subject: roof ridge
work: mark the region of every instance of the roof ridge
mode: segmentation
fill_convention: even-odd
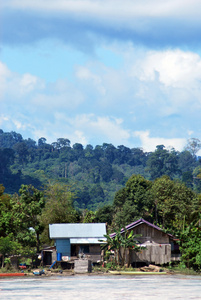
[[[132,229],[132,228],[137,226],[141,224],[142,223],[144,223],[151,227],[161,231],[164,232],[166,232],[163,229],[158,226],[153,224],[146,220],[142,218],[139,219],[129,224],[123,228],[121,229],[121,233],[125,232],[125,228],[127,230]],[[111,238],[112,237],[116,235],[115,231],[114,233],[110,234]],[[167,233],[166,233],[167,235],[172,236],[171,234]]]

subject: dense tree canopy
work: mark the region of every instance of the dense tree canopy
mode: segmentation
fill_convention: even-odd
[[[161,224],[165,228],[170,230],[175,233],[181,231],[185,224],[189,224],[193,221],[195,217],[198,218],[197,205],[199,205],[199,201],[198,197],[192,190],[188,188],[183,184],[179,182],[170,180],[170,177],[164,176],[155,180],[152,186],[152,193],[154,201],[155,209],[155,217],[154,215],[155,222]]]
[[[31,139],[23,139],[20,134],[13,132],[7,133],[0,129],[0,181],[5,187],[7,193],[15,194],[20,188],[21,184],[27,185],[31,184],[40,189],[42,185],[47,184],[48,180],[56,180],[62,183],[76,185],[77,189],[76,208],[95,210],[101,206],[112,203],[115,193],[119,190],[123,188],[126,182],[133,174],[137,174],[141,175],[148,180],[153,180],[167,174],[172,180],[176,178],[183,182],[188,187],[198,192],[201,191],[201,185],[197,170],[201,167],[201,160],[196,156],[197,152],[200,148],[201,141],[194,138],[190,139],[184,151],[180,152],[171,149],[167,149],[162,145],[158,145],[154,152],[147,153],[139,148],[129,148],[123,145],[115,146],[109,143],[105,143],[94,147],[89,144],[84,147],[81,143],[76,143],[72,145],[68,138],[58,138],[55,142],[48,144],[45,137],[41,137],[37,143]]]
[[[140,175],[132,175],[127,182],[125,187],[117,192],[114,198],[113,204],[116,212],[115,216],[114,221],[117,227],[124,226],[134,221],[141,217],[146,217],[148,218],[152,210],[152,199],[150,194],[150,190],[152,183]]]

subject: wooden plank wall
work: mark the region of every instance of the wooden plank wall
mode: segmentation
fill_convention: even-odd
[[[155,243],[162,244],[168,244],[169,242],[169,236],[165,233],[152,227],[145,224],[142,224],[132,229],[134,233],[135,234],[139,234],[142,236],[138,238],[137,239],[142,243],[143,243],[147,241],[154,241]]]
[[[166,264],[171,261],[171,245],[169,244],[162,244],[158,245],[154,244],[152,245],[147,245],[146,249],[144,251],[144,249],[137,253],[136,254],[133,250],[131,257],[131,263],[134,262],[141,262],[152,263],[157,265],[161,265]]]
[[[90,245],[89,246],[89,253],[85,253],[85,258],[89,259],[90,260],[94,263],[98,261],[100,261],[104,258],[101,255],[101,249],[100,245],[95,245],[97,244],[93,245],[92,244]],[[78,257],[80,246],[81,245],[76,245],[76,257]]]

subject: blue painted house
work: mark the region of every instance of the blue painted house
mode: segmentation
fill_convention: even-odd
[[[106,233],[106,223],[65,223],[63,224],[49,224],[49,233],[50,239],[54,239],[56,248],[57,254],[61,253],[62,257],[68,260],[73,259],[80,257],[84,257],[89,259],[93,262],[101,261],[101,244],[100,240],[107,240],[103,237]]]

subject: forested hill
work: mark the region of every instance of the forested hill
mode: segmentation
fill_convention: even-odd
[[[153,180],[163,175],[167,175],[172,179],[177,179],[183,182],[189,187],[197,192],[201,192],[201,161],[196,155],[197,151],[201,148],[201,142],[197,139],[190,139],[185,151],[179,152],[174,149],[168,150],[162,145],[158,145],[155,151],[148,153],[137,147],[131,149],[122,145],[115,147],[111,144],[103,143],[105,144],[96,146],[88,145],[85,147],[79,143],[71,144],[69,140],[64,138],[58,138],[56,142],[49,145],[44,137],[40,138],[37,142],[31,139],[23,139],[20,133],[12,132],[4,132],[0,129],[0,184],[2,183],[6,189],[5,191],[10,194],[17,192],[22,184],[31,184],[40,189],[50,180],[55,180],[70,184],[76,193],[75,207],[86,208],[92,210],[107,203],[112,203],[116,192],[122,188],[132,174],[142,174],[146,179]]]

